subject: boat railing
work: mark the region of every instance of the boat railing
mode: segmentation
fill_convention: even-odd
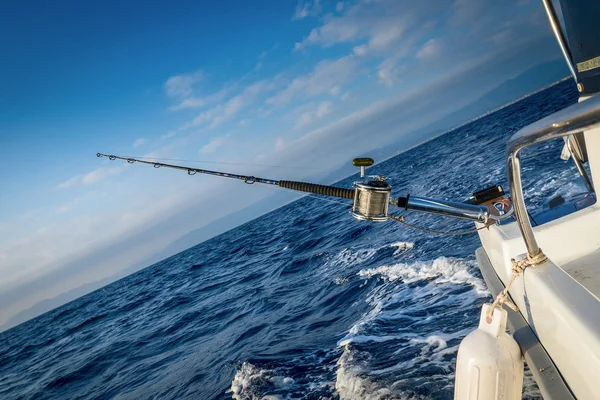
[[[600,96],[595,96],[568,107],[523,128],[513,135],[507,145],[507,172],[515,215],[529,254],[534,257],[540,253],[540,249],[535,238],[524,200],[521,175],[521,163],[520,154],[522,150],[529,146],[550,140],[572,135],[600,126]],[[572,155],[578,169],[585,171],[577,157]],[[590,179],[588,188],[593,187]],[[589,178],[585,172],[584,179]]]

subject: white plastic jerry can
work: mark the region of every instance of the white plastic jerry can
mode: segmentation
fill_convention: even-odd
[[[486,314],[491,304],[484,304],[481,311],[479,327],[464,338],[459,347],[457,359],[454,400],[520,400],[522,395],[524,366],[520,349],[517,343],[510,335],[506,333],[507,311],[499,307],[494,310],[491,324],[486,323]]]

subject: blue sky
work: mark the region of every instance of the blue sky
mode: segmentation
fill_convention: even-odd
[[[206,1],[86,2],[65,0],[54,2],[30,1],[0,3],[0,159],[2,195],[0,201],[0,324],[16,312],[79,285],[112,275],[162,249],[181,235],[272,194],[272,188],[248,187],[210,177],[191,177],[179,172],[126,165],[94,157],[96,152],[135,156],[306,167],[285,169],[193,163],[194,165],[277,178],[298,179],[336,169],[362,152],[381,147],[457,109],[528,68],[561,57],[538,1],[403,1],[399,0],[305,1]]]

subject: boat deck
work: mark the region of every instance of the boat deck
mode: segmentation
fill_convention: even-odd
[[[561,268],[576,280],[597,298],[600,299],[600,248],[598,250],[574,260],[561,266]]]

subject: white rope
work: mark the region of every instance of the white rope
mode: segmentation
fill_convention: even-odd
[[[489,325],[492,321],[493,313],[495,309],[505,304],[515,312],[519,311],[518,307],[508,299],[508,293],[511,286],[514,282],[525,269],[530,266],[539,264],[544,262],[547,258],[544,253],[540,250],[536,256],[530,256],[529,252],[524,259],[520,261],[516,261],[515,258],[511,259],[511,267],[512,273],[509,281],[504,290],[499,293],[492,304],[489,308],[486,314],[486,321]]]

